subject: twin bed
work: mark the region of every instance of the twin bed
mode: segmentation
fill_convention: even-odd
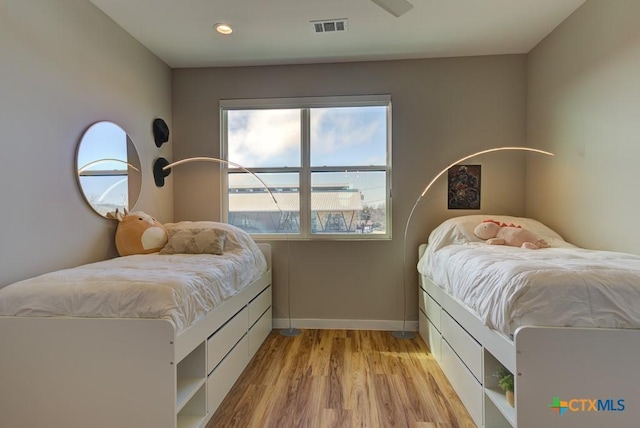
[[[428,244],[421,246],[418,267],[420,275],[420,332],[478,426],[493,427],[635,427],[640,416],[640,371],[634,365],[640,350],[640,257],[620,253],[580,249],[566,242],[554,231],[532,219],[498,216],[490,218],[502,223],[519,225],[546,240],[550,248],[533,250],[504,246],[488,245],[473,235],[474,226],[491,217],[474,215],[449,219],[431,232]],[[515,375],[515,407],[510,407],[497,385],[496,370],[503,366]]]
[[[248,362],[271,330],[271,262],[269,245],[257,245],[244,231],[222,223],[200,222],[179,227],[215,228],[227,231],[223,254],[157,254],[128,256],[56,272],[13,284],[0,290],[0,427],[29,427],[155,428],[204,427]],[[618,253],[583,250],[564,241],[558,234],[532,219],[497,216],[493,220],[518,224],[546,240],[550,248],[535,250],[487,245],[473,235],[473,228],[488,216],[468,216],[447,220],[430,234],[428,245],[420,246],[420,331],[478,427],[632,427],[640,420],[640,370],[635,367],[640,350],[640,257]],[[493,374],[502,366],[515,374],[515,408],[508,406]]]
[[[51,427],[157,428],[204,427],[239,375],[272,329],[271,302],[271,257],[269,245],[256,243],[242,230],[226,224],[210,222],[182,222],[174,227],[225,230],[223,255],[201,254],[151,254],[127,256],[50,273],[0,288],[0,426],[16,428]]]

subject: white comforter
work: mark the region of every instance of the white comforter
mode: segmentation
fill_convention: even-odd
[[[419,262],[418,271],[429,277],[476,313],[490,327],[511,335],[519,326],[530,325],[625,328],[640,328],[640,257],[628,254],[581,249],[572,246],[532,250],[503,246],[494,246],[481,243],[468,243],[444,246],[432,252],[428,251]]]
[[[0,315],[13,316],[62,316],[85,317],[152,318],[172,320],[178,333],[212,310],[215,306],[231,297],[267,270],[265,258],[257,246],[241,248],[234,248],[219,256],[206,254],[190,255],[185,254],[167,255],[156,254],[127,256],[54,272],[12,284],[0,290]]]
[[[625,328],[640,328],[640,257],[628,254],[581,249],[565,241],[558,233],[534,219],[497,215],[470,215],[448,219],[431,232],[427,249],[418,264],[419,272],[433,280],[478,315],[490,327],[511,335],[520,326],[529,325]],[[473,231],[476,226],[487,219],[521,226],[547,242],[551,248],[533,250],[502,246],[489,245],[475,236]]]

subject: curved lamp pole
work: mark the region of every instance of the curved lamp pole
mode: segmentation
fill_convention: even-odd
[[[213,157],[194,157],[184,159],[170,163],[164,158],[160,157],[154,162],[153,169],[155,183],[159,187],[164,186],[164,178],[169,175],[173,167],[192,162],[212,162],[227,166],[231,166],[239,169],[246,173],[250,174],[257,179],[269,194],[272,200],[278,209],[281,219],[283,213],[274,195],[266,183],[253,172],[238,164],[233,162]],[[280,330],[280,334],[284,336],[296,336],[301,334],[301,330],[292,327],[290,289],[290,248],[288,234],[286,234],[287,248],[287,273],[286,280],[287,284],[288,328]]]
[[[452,167],[474,157],[493,152],[502,151],[527,151],[551,156],[555,155],[550,152],[538,149],[514,146],[514,147],[507,146],[483,150],[469,155],[455,161],[444,168],[430,181],[416,200],[411,210],[406,222],[403,238],[403,279],[403,317],[402,330],[393,332],[392,335],[397,338],[404,339],[410,339],[415,337],[415,332],[406,331],[407,311],[406,268],[406,244],[409,225],[414,212],[422,198],[424,197],[436,181]]]
[[[90,167],[97,164],[104,163],[112,162],[121,163],[126,165],[139,173],[139,169],[135,166],[128,162],[120,159],[114,158],[103,158],[93,161],[92,161],[79,168],[78,169],[78,175],[81,175],[86,170]]]

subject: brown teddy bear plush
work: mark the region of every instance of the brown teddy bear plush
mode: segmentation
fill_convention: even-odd
[[[141,211],[120,213],[116,209],[115,218],[119,221],[115,236],[115,242],[118,253],[122,256],[137,254],[146,254],[160,251],[167,242],[167,234],[163,225],[154,218],[147,214]]]
[[[548,248],[548,244],[544,240],[536,238],[536,235],[529,231],[513,224],[508,225],[504,223],[500,223],[493,220],[486,220],[474,229],[474,235],[481,239],[485,240],[489,245],[505,245],[530,249]]]

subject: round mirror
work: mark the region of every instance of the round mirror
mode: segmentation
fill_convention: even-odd
[[[96,123],[87,129],[78,146],[76,158],[76,167],[79,186],[85,199],[92,208],[103,217],[107,217],[117,209],[121,212],[125,209],[131,211],[138,199],[141,187],[141,170],[139,157],[133,142],[124,130],[114,123],[104,121]]]

